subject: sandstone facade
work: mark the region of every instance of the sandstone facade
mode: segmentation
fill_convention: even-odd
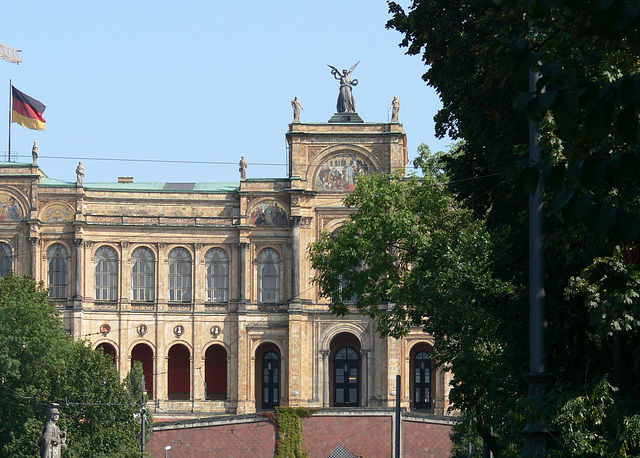
[[[143,361],[149,398],[158,418],[226,413],[250,413],[278,405],[321,407],[388,407],[395,403],[396,373],[402,376],[401,394],[403,407],[442,414],[447,410],[448,374],[433,370],[431,338],[418,329],[400,340],[378,338],[374,321],[354,313],[342,319],[332,315],[310,280],[314,277],[305,249],[323,231],[335,231],[351,212],[341,204],[345,193],[353,189],[357,173],[404,171],[408,160],[405,132],[400,123],[292,123],[286,135],[289,148],[289,177],[272,179],[244,179],[231,183],[138,183],[130,179],[115,183],[91,183],[89,166],[84,184],[49,179],[37,165],[16,163],[0,164],[0,268],[31,275],[51,288],[51,300],[58,307],[69,334],[111,354],[123,378],[134,360]]]

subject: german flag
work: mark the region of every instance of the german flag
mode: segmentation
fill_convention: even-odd
[[[35,130],[45,130],[46,120],[42,117],[46,107],[39,101],[25,94],[12,86],[12,96],[13,100],[12,111],[12,122],[19,124],[27,128]]]

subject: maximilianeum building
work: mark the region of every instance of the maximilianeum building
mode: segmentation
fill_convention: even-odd
[[[395,404],[396,374],[402,375],[401,396],[403,407],[441,415],[447,411],[449,374],[434,370],[431,358],[432,339],[418,328],[402,339],[378,338],[375,322],[355,312],[342,318],[332,315],[311,280],[314,276],[305,249],[324,231],[336,231],[351,211],[343,206],[343,196],[354,188],[357,173],[389,172],[405,168],[408,161],[406,135],[400,123],[363,123],[360,118],[335,115],[328,123],[291,123],[287,135],[290,165],[288,178],[251,179],[241,170],[239,183],[139,183],[124,177],[116,183],[84,182],[81,170],[76,183],[49,178],[36,163],[0,163],[0,274],[12,270],[44,282],[69,334],[111,355],[123,378],[135,360],[143,363],[150,406],[160,415],[185,416],[256,412],[280,405],[318,407],[389,407]]]

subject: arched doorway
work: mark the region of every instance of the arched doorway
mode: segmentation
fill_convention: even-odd
[[[149,399],[154,398],[153,386],[154,388],[154,375],[153,350],[148,344],[140,343],[135,346],[132,350],[131,356],[132,366],[135,361],[139,361],[142,363],[145,380],[145,387]]]
[[[117,363],[117,353],[115,347],[109,343],[105,342],[99,344],[96,348],[96,350],[102,350],[105,354],[110,355],[115,366]]]
[[[262,344],[256,352],[256,408],[263,410],[270,410],[280,405],[280,391],[281,375],[280,352],[277,346],[273,344]]]
[[[412,404],[415,409],[431,410],[433,405],[432,378],[433,380],[432,359],[432,348],[426,344],[419,344],[413,348],[410,355],[411,367],[411,379],[410,388]]]
[[[360,349],[360,342],[354,335],[347,333],[337,334],[331,343],[330,369],[331,375],[331,404],[336,407],[353,407],[360,406],[361,366]]]
[[[171,347],[168,354],[168,400],[186,400],[190,399],[190,351],[184,344],[176,344]]]
[[[206,399],[213,400],[225,400],[227,396],[227,354],[225,349],[220,345],[212,345],[205,351],[205,383]]]

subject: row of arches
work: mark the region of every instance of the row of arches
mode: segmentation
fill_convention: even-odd
[[[329,360],[330,385],[329,396],[329,405],[336,407],[357,407],[361,405],[361,392],[363,381],[363,363],[359,341],[353,334],[343,333],[332,339]],[[190,349],[185,345],[177,342],[168,349],[167,370],[164,374],[155,372],[153,348],[145,343],[138,343],[131,351],[131,364],[140,360],[144,371],[146,390],[150,399],[155,398],[154,389],[154,377],[166,377],[168,400],[188,400],[192,398],[191,387],[192,373]],[[279,347],[272,343],[263,343],[255,351],[255,390],[256,410],[270,410],[280,405],[282,394],[282,356]],[[431,409],[433,397],[434,375],[430,346],[426,344],[419,344],[413,347],[410,354],[410,388],[412,407],[416,409]],[[205,396],[207,400],[226,400],[228,396],[228,353],[222,345],[212,345],[205,352],[204,367]],[[104,342],[96,346],[117,361],[117,355],[115,347],[109,343]]]
[[[167,382],[167,396],[169,400],[187,400],[191,398],[190,388],[191,372],[191,356],[189,348],[181,343],[173,345],[169,350],[168,355]],[[227,396],[227,353],[224,347],[220,345],[212,345],[205,352],[204,374],[206,399],[213,400],[225,400]],[[145,379],[145,388],[150,399],[154,398],[154,356],[153,349],[145,343],[139,343],[132,348],[131,355],[131,364],[137,361],[141,362]],[[96,348],[111,356],[116,364],[117,354],[115,347],[109,343],[104,342],[99,344]]]
[[[135,249],[131,255],[131,300],[137,302],[153,302],[156,297],[156,259],[151,249],[143,246]],[[94,260],[95,273],[94,278],[95,286],[94,297],[95,301],[113,302],[118,300],[119,286],[119,265],[118,254],[114,248],[104,244],[96,250]],[[168,259],[169,270],[168,277],[168,300],[174,302],[189,302],[193,300],[192,288],[193,282],[193,258],[191,253],[183,247],[176,247],[169,252]],[[220,248],[212,248],[205,253],[205,301],[224,303],[229,302],[230,264],[228,252]],[[281,257],[278,251],[272,248],[265,248],[259,252],[257,259],[258,269],[258,302],[263,303],[276,303],[280,301],[281,265]],[[47,250],[47,278],[51,298],[63,300],[68,298],[68,273],[69,255],[66,247],[60,244],[53,244]],[[12,267],[11,249],[7,244],[0,244],[0,274],[5,266],[8,272]]]

